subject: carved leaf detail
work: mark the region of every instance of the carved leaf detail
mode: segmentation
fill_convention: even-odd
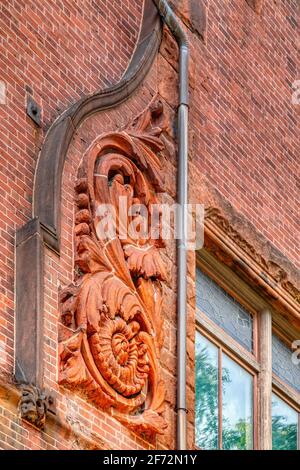
[[[131,245],[126,245],[123,247],[128,267],[132,275],[137,276],[143,277],[145,279],[152,279],[166,280],[165,269],[158,250],[154,246],[138,247]]]

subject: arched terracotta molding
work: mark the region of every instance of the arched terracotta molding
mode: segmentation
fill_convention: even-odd
[[[41,152],[36,171],[34,190],[33,217],[38,217],[40,222],[43,226],[46,244],[59,252],[60,203],[61,185],[61,178],[66,154],[74,132],[84,120],[92,114],[118,105],[127,99],[136,89],[146,76],[157,52],[161,38],[161,29],[160,20],[155,6],[152,0],[145,0],[144,11],[141,30],[138,43],[128,68],[122,79],[117,85],[82,99],[77,102],[63,113],[52,125],[47,135]]]
[[[38,160],[35,177],[34,190],[33,219],[18,230],[16,236],[16,323],[15,346],[15,377],[18,383],[30,383],[39,387],[43,385],[43,293],[44,282],[43,278],[44,266],[43,254],[45,244],[59,255],[60,245],[60,204],[62,172],[67,151],[76,130],[85,119],[94,113],[114,107],[128,99],[143,81],[149,70],[157,53],[161,39],[161,22],[155,6],[152,0],[145,0],[141,30],[136,48],[126,72],[119,84],[82,99],[77,102],[68,109],[53,123],[48,132]]]

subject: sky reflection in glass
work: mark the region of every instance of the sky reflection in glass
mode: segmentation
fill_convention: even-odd
[[[223,449],[240,450],[253,449],[253,376],[222,352],[222,433]],[[196,338],[196,443],[200,448],[208,450],[219,448],[219,412],[220,406],[218,397],[219,383],[218,379],[219,373],[219,348],[197,331]]]
[[[196,444],[201,448],[210,450],[218,448],[218,348],[209,341],[197,331],[196,340],[196,414],[195,418],[196,422]]]
[[[222,390],[223,428],[222,433],[223,449],[232,450],[248,450],[253,449],[253,377],[235,362],[229,358],[226,354],[223,354],[222,361]]]

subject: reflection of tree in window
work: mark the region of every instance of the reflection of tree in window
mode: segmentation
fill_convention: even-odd
[[[203,337],[197,334],[196,361],[196,442],[199,447],[205,449],[218,449],[218,349]]]
[[[248,373],[234,361],[229,358],[226,354],[223,354],[222,361],[223,365],[222,372],[222,378],[225,377],[226,381],[222,380],[222,395],[223,399],[222,408],[223,420],[222,435],[223,449],[230,450],[248,450],[253,448],[253,405],[252,401],[253,381],[252,376]]]
[[[273,450],[297,450],[298,430],[298,413],[289,406],[275,395],[273,393],[272,402],[272,446]]]
[[[222,414],[222,433],[223,449],[237,449],[241,450],[253,448],[253,428],[252,405],[252,377],[233,361],[223,353],[222,359],[225,366],[222,369],[222,392],[223,397]],[[218,348],[199,334],[197,334],[196,345],[196,442],[198,446],[204,449],[216,449],[219,447],[218,436],[219,431],[218,420],[219,407],[218,398]],[[225,392],[228,390],[230,396]],[[236,405],[237,400],[240,402]]]

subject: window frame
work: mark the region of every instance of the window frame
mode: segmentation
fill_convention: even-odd
[[[272,348],[272,333],[276,334],[290,346],[300,333],[300,325],[299,329],[292,325],[278,313],[274,309],[252,286],[215,257],[214,255],[204,248],[196,253],[196,269],[199,269],[221,287],[247,310],[253,317],[253,350],[251,354],[225,331],[211,320],[196,305],[196,329],[205,336],[214,343],[220,343],[229,356],[247,370],[248,368],[255,373],[255,388],[253,392],[253,414],[254,424],[253,448],[258,451],[261,447],[261,440],[267,437],[260,438],[263,420],[261,406],[261,394],[266,391],[260,388],[261,367],[260,346],[262,340],[260,324],[261,313],[265,310],[270,311],[272,325],[271,329],[270,344]],[[300,393],[285,383],[272,371],[271,394],[275,393],[281,399],[298,412],[298,446],[300,451]],[[272,409],[269,417],[271,425],[271,435],[267,436],[272,444]]]
[[[298,413],[298,450],[300,450],[300,392],[293,388],[287,383],[285,382],[272,371],[272,392],[280,398],[284,402],[292,408]],[[276,335],[290,348],[291,344],[296,338],[284,331],[273,323],[272,328],[272,334]]]
[[[256,450],[257,446],[258,432],[257,433],[258,416],[257,397],[258,389],[258,373],[257,369],[252,367],[248,361],[240,355],[239,357],[234,353],[232,349],[205,328],[197,324],[196,330],[209,341],[218,349],[218,443],[219,445],[217,450],[222,450],[222,411],[222,386],[221,388],[222,380],[222,355],[224,353],[237,364],[253,377],[253,396],[252,394],[253,402],[253,450]],[[233,338],[232,341],[237,342]]]
[[[272,394],[276,395],[281,400],[298,413],[298,419],[297,440],[297,449],[299,452],[300,448],[300,402],[298,406],[293,400],[292,400],[284,393],[280,391],[280,388],[274,387],[273,383],[272,386]]]

